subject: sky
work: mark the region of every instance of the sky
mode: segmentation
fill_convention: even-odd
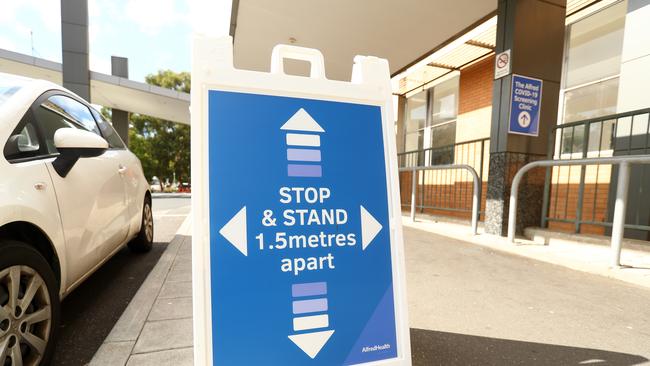
[[[190,19],[190,6],[187,0],[89,0],[90,70],[108,74],[111,73],[110,61],[112,55],[129,58],[129,78],[136,81],[144,81],[145,76],[166,68],[178,72],[190,70],[192,25]],[[0,15],[0,48],[54,61],[61,62],[60,0],[5,0]]]

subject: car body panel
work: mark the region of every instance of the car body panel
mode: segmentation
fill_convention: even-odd
[[[100,156],[92,158],[80,158],[65,178],[59,176],[49,162],[47,165],[57,197],[70,267],[67,272],[68,282],[72,283],[79,279],[99,262],[101,258],[114,248],[124,243],[128,234],[128,210],[123,179],[118,172],[119,166],[116,151],[108,150]]]
[[[13,164],[11,168],[18,173],[5,175],[0,183],[0,227],[15,222],[25,222],[30,223],[39,228],[49,239],[59,258],[59,265],[61,269],[61,287],[60,294],[62,295],[67,284],[67,271],[66,249],[56,197],[47,169],[43,161],[33,161]],[[7,171],[9,165],[6,160],[0,158],[0,171]],[[37,189],[37,183],[43,188]]]
[[[65,296],[127,243],[138,234],[141,224],[141,217],[144,199],[149,190],[149,185],[144,176],[140,162],[134,154],[127,149],[107,149],[101,156],[93,158],[80,158],[66,177],[62,178],[56,173],[51,165],[56,157],[46,157],[30,161],[10,163],[0,152],[0,213],[0,227],[13,222],[27,222],[39,228],[48,238],[58,258],[61,278],[60,296]],[[46,92],[55,91],[75,97],[80,102],[84,100],[71,92],[55,84],[46,81],[15,77],[24,81],[22,87],[12,96],[0,104],[0,151],[21,119],[35,100]],[[0,73],[0,76],[15,76]]]

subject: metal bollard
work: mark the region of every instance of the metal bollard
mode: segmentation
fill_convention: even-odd
[[[416,192],[417,182],[416,178],[417,170],[413,168],[412,173],[412,182],[411,203],[411,218],[412,222],[415,222],[416,206]]]
[[[472,231],[473,235],[477,235],[478,233],[479,209],[480,201],[480,193],[481,188],[480,186],[479,177],[475,175],[475,172],[469,171],[474,175],[473,180],[473,187],[472,210],[472,214],[471,221]]]
[[[627,162],[622,162],[619,169],[615,202],[615,207],[612,228],[611,246],[612,256],[611,266],[615,268],[620,267],[620,261],[622,246],[622,242],[624,234],[624,228],[626,217],[626,205],[628,193],[628,186],[630,174],[629,163]]]

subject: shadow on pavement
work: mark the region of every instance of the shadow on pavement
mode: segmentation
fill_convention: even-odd
[[[513,365],[594,365],[620,366],[638,365],[648,361],[645,357],[629,354],[592,349],[501,339],[434,331],[419,329],[411,329],[412,354],[413,366],[454,365],[498,365],[502,366]]]
[[[54,366],[68,365],[73,366],[85,365],[90,361],[139,288],[166,248],[167,243],[155,243],[150,253],[140,254],[131,253],[127,247],[122,249],[68,296],[62,301],[61,316],[61,322],[52,364]]]

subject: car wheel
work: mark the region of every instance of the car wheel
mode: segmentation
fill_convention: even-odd
[[[15,365],[35,366],[48,364],[54,349],[55,334],[58,326],[60,306],[59,297],[59,289],[54,273],[47,262],[40,253],[33,248],[21,242],[4,240],[0,242],[0,366]]]
[[[152,249],[153,242],[154,228],[153,216],[152,212],[151,199],[147,197],[145,200],[143,207],[141,228],[138,234],[128,245],[133,252],[143,253],[148,252]]]

